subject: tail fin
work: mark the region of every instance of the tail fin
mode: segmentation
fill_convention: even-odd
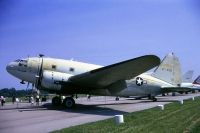
[[[200,76],[199,76],[194,80],[193,84],[199,84],[200,86]]]
[[[182,79],[183,84],[184,83],[192,83],[192,79],[194,71],[192,70],[187,71],[183,76]]]
[[[180,63],[178,57],[175,56],[174,53],[169,53],[169,54],[165,56],[165,57],[162,61],[160,65],[156,68],[152,74],[152,76],[162,80],[169,83],[173,85],[175,85],[179,86],[181,83],[182,82],[181,77],[181,68]]]

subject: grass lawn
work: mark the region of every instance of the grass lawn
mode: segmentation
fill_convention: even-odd
[[[124,115],[124,119],[125,123],[120,125],[116,125],[114,122],[114,118],[109,119],[92,123],[72,127],[64,129],[57,131],[54,132],[57,133],[109,133],[114,132],[133,133],[184,133],[200,133],[200,97],[196,98],[195,97],[195,101],[189,100],[184,101],[184,105],[179,104],[181,103],[176,102],[169,104],[165,105],[165,109],[166,110],[162,111],[157,108],[154,108],[142,111],[131,113]]]

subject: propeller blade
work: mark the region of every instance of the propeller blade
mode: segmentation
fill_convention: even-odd
[[[26,90],[27,91],[30,83],[28,81],[27,85]]]

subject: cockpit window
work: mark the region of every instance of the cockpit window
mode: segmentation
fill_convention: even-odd
[[[20,62],[20,59],[18,59],[13,62]]]
[[[27,63],[27,60],[20,60],[20,62],[25,63]]]
[[[26,60],[19,59],[15,60],[15,62],[22,62],[27,63],[27,60]]]
[[[19,60],[14,61],[19,63],[18,66],[22,66],[27,67],[28,60],[27,62],[27,60],[23,60],[17,59]]]

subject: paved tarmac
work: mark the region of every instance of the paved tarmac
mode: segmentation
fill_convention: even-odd
[[[196,94],[181,95],[173,97],[173,96],[158,97],[158,102],[153,102],[149,100],[134,100],[130,98],[122,98],[121,97],[119,101],[115,101],[115,97],[91,97],[90,101],[85,98],[80,98],[76,100],[77,105],[75,109],[65,109],[61,107],[56,109],[52,107],[50,103],[43,103],[40,107],[32,106],[28,103],[19,103],[18,108],[16,104],[7,103],[5,106],[0,108],[0,133],[13,133],[11,132],[19,133],[43,133],[61,129],[67,127],[78,125],[90,122],[93,122],[114,117],[114,115],[123,114],[142,110],[155,107],[160,104],[166,104],[171,102],[178,101],[184,99],[188,99],[193,97],[200,96],[200,93],[194,93]]]

